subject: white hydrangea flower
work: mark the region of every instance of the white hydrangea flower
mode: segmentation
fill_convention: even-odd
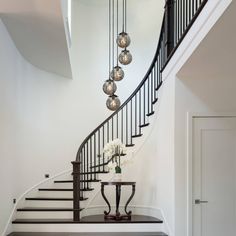
[[[109,160],[111,160],[111,158],[115,156],[119,156],[121,154],[126,154],[127,152],[126,146],[124,145],[120,139],[115,139],[111,141],[104,146],[103,151],[104,157],[106,158],[106,162],[107,161],[111,161],[108,163],[108,169],[111,170],[115,170],[117,163]],[[123,166],[131,162],[130,157],[126,156],[121,156],[120,159],[120,166]]]

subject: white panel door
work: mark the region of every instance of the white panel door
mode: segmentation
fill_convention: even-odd
[[[236,236],[236,117],[232,118],[194,118],[193,123],[193,236],[224,236],[222,235]]]

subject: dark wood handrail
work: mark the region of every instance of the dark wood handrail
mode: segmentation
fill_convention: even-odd
[[[115,138],[115,136],[125,140],[127,146],[133,146],[132,139],[141,136],[142,128],[148,126],[147,118],[154,113],[153,107],[158,99],[158,91],[162,84],[162,72],[182,41],[185,36],[204,7],[208,0],[166,0],[165,5],[165,9],[157,48],[154,57],[148,70],[143,79],[134,91],[122,105],[106,119],[86,137],[80,146],[77,153],[75,162],[73,162],[74,170],[73,178],[74,180],[74,209],[78,210],[79,206],[79,199],[84,196],[80,189],[89,189],[88,183],[92,180],[96,180],[96,174],[101,173],[106,173],[105,167],[112,159],[105,160],[104,155],[101,155],[102,148],[104,147],[105,143]],[[78,212],[74,212],[74,220],[78,221],[80,217]]]
[[[134,91],[121,106],[106,119],[97,127],[86,137],[80,146],[77,153],[76,160],[79,161],[79,154],[81,151],[84,145],[90,138],[92,136],[102,127],[113,117],[124,108],[137,93],[138,91],[139,93],[140,89],[146,81],[152,70],[156,62],[157,57],[159,53],[161,42],[159,39],[157,49],[151,64],[143,79]],[[160,32],[164,32],[163,31],[165,20],[165,12],[164,14],[161,30]],[[159,38],[161,39],[161,34]]]

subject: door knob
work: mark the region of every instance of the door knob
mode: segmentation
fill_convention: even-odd
[[[208,203],[208,201],[203,201],[199,199],[196,199],[195,202],[195,204]]]

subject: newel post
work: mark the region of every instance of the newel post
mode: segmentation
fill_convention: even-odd
[[[175,0],[166,0],[166,16],[167,38],[166,44],[167,48],[167,58],[171,53],[174,48],[174,44],[175,30],[175,23],[174,19],[175,15],[175,9],[174,11],[175,5]]]
[[[73,221],[80,221],[80,162],[74,161],[72,162],[73,168],[73,174],[72,172],[73,178]]]

